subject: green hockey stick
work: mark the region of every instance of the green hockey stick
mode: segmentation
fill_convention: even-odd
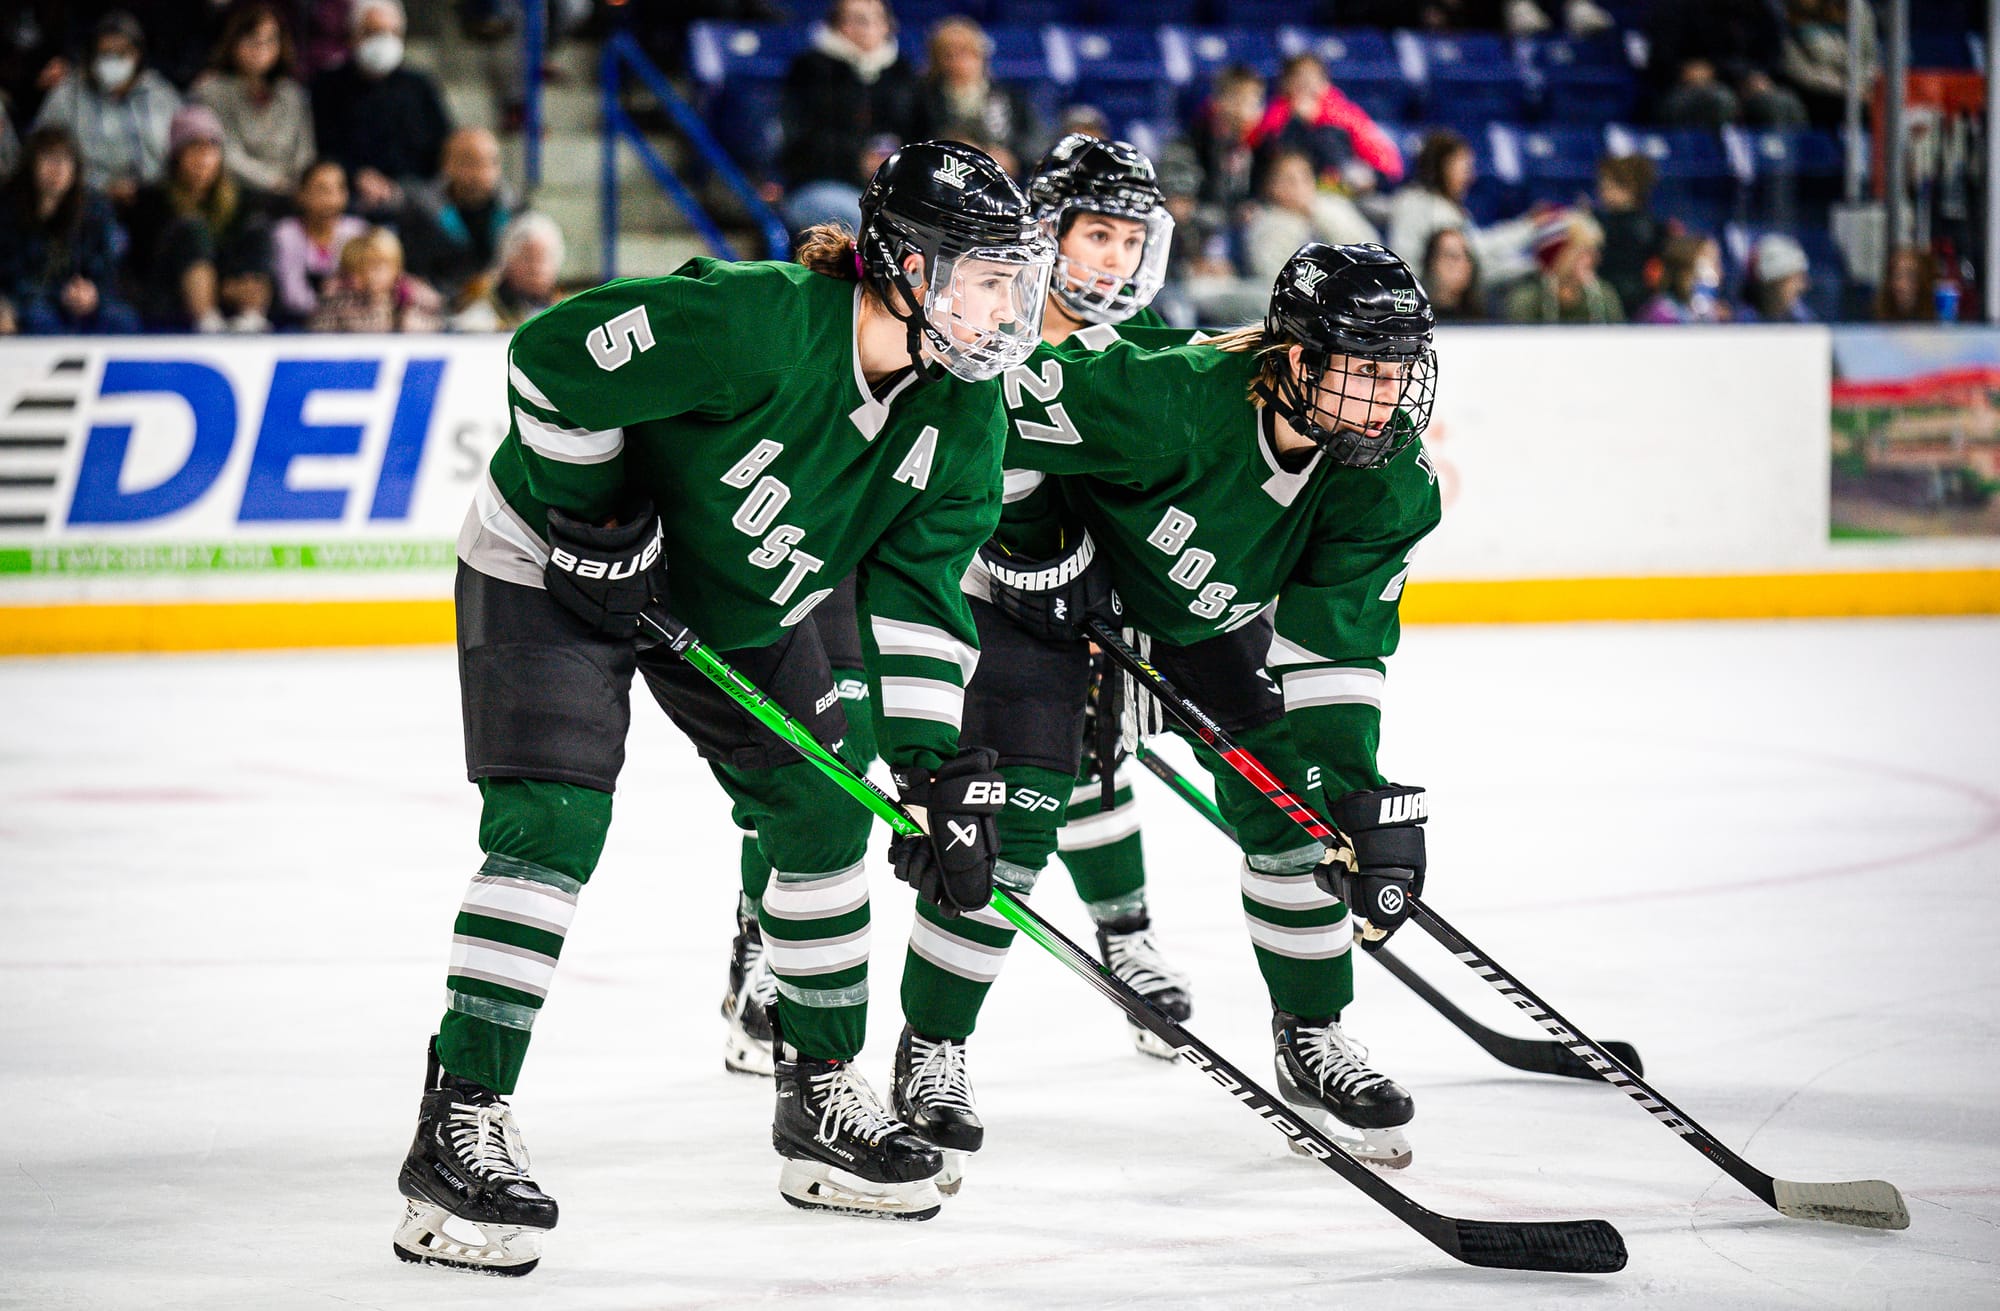
[[[1482,1267],[1581,1273],[1608,1273],[1623,1269],[1628,1256],[1620,1233],[1604,1220],[1533,1222],[1486,1221],[1449,1216],[1424,1207],[1307,1123],[1293,1116],[1281,1101],[1248,1078],[1205,1043],[1159,1011],[1027,907],[996,886],[991,904],[1005,919],[1118,1006],[1132,1022],[1153,1033],[1228,1094],[1444,1252],[1468,1264]],[[925,831],[900,804],[813,737],[808,730],[703,644],[686,626],[671,618],[648,613],[640,625],[729,695],[738,705],[799,752],[900,835],[915,836]]]
[[[1522,1039],[1490,1029],[1459,1008],[1408,963],[1394,955],[1385,942],[1361,954],[1374,960],[1500,1063],[1528,1072],[1594,1081],[1600,1076],[1565,1046],[1552,1039]],[[1141,741],[1133,752],[1134,758],[1187,802],[1234,844],[1236,834],[1207,792]],[[1644,1073],[1640,1056],[1632,1044],[1607,1039],[1604,1046],[1637,1072]]]

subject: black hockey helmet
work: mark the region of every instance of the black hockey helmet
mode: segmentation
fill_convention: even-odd
[[[1054,247],[1040,230],[1024,194],[999,165],[979,149],[957,142],[931,141],[903,146],[880,165],[860,199],[861,227],[856,239],[864,278],[890,312],[909,326],[911,355],[918,359],[925,344],[938,365],[967,381],[983,381],[1023,362],[1038,344]],[[923,259],[915,272],[905,267],[912,253]]]
[[[1299,370],[1282,369],[1278,385],[1260,381],[1257,392],[1273,410],[1345,466],[1382,467],[1419,438],[1430,422],[1435,392],[1434,310],[1411,269],[1397,256],[1379,244],[1335,245],[1312,242],[1295,251],[1278,274],[1264,321],[1265,337],[1272,343],[1298,343],[1303,349]],[[1392,412],[1386,414],[1386,383],[1397,386]]]
[[[1150,303],[1163,284],[1173,227],[1152,163],[1136,147],[1125,141],[1109,141],[1083,133],[1072,133],[1059,140],[1040,161],[1029,183],[1028,194],[1045,232],[1058,246],[1052,291],[1064,309],[1087,323],[1120,323]],[[1112,273],[1061,253],[1059,246],[1080,214],[1099,214],[1145,224],[1145,241],[1137,268],[1129,274]]]

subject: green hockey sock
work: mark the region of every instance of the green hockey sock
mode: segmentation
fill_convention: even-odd
[[[444,1070],[507,1095],[514,1092],[537,1014],[547,996],[579,893],[601,854],[612,810],[611,794],[569,784],[523,779],[486,779],[479,782],[484,804],[479,837],[487,858],[473,878],[454,924],[448,979],[448,1008],[439,1026],[438,1051]]]
[[[1058,834],[1058,852],[1094,922],[1100,924],[1146,912],[1145,871],[1137,808],[1130,782],[1121,769],[1111,810],[1103,807],[1099,780],[1094,776],[1080,777],[1070,798],[1065,825]]]

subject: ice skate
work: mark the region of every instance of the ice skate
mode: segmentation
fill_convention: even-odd
[[[943,1166],[939,1151],[885,1109],[865,1079],[849,1062],[811,1059],[782,1044],[775,1068],[777,1102],[773,1126],[773,1145],[784,1159],[779,1188],[786,1200],[797,1207],[897,1219],[924,1220],[935,1216],[942,1206],[936,1178]]]
[[[769,1077],[773,1072],[771,1012],[776,1002],[776,980],[766,959],[761,930],[754,913],[738,913],[739,930],[733,942],[728,987],[720,1009],[728,1025],[725,1042],[725,1067],[732,1071]]]
[[[1400,1129],[1414,1118],[1414,1103],[1407,1090],[1365,1064],[1366,1053],[1344,1035],[1336,1021],[1309,1021],[1282,1011],[1273,1012],[1277,1089],[1281,1097],[1296,1111],[1358,1159],[1380,1167],[1401,1169],[1412,1161],[1411,1147]]]
[[[512,1276],[526,1275],[539,1263],[541,1234],[557,1224],[558,1207],[530,1178],[527,1151],[505,1100],[491,1090],[442,1071],[433,1042],[416,1136],[398,1177],[406,1209],[392,1241],[395,1254],[402,1261]]]
[[[1105,922],[1096,928],[1101,958],[1113,975],[1139,993],[1149,1004],[1177,1022],[1186,1022],[1191,1016],[1190,984],[1187,976],[1165,962],[1151,933],[1149,916],[1142,910],[1137,914]],[[1133,1023],[1129,1028],[1134,1045],[1141,1053],[1168,1061],[1176,1059],[1175,1049],[1145,1028]]]
[[[896,1115],[943,1152],[943,1168],[936,1181],[942,1195],[956,1195],[963,1180],[965,1157],[982,1146],[983,1133],[965,1063],[965,1041],[927,1038],[905,1026],[897,1048],[892,1079],[892,1102]]]

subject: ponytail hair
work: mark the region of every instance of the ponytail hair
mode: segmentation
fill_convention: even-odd
[[[830,222],[813,225],[801,234],[795,257],[798,262],[813,272],[843,281],[856,282],[861,281],[861,263],[855,235],[845,224]]]
[[[1260,383],[1275,389],[1289,372],[1288,352],[1293,342],[1282,337],[1271,337],[1261,323],[1250,323],[1207,338],[1203,343],[1225,353],[1249,353],[1257,356],[1258,370],[1251,383],[1250,400],[1260,408],[1265,402],[1258,389]]]

